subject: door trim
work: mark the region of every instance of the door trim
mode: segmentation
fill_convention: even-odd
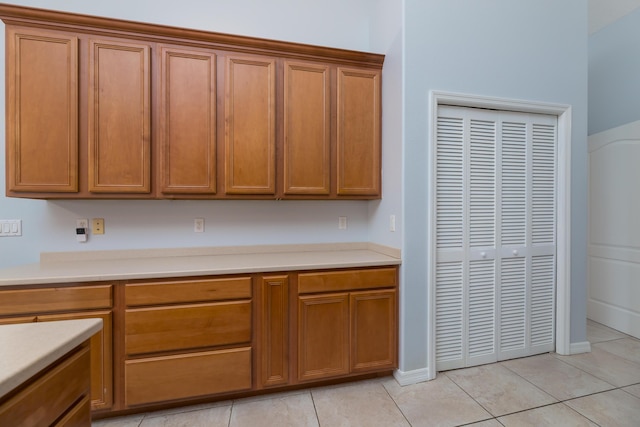
[[[435,219],[436,150],[437,130],[436,126],[439,106],[444,105],[545,114],[557,116],[558,124],[557,179],[556,186],[557,204],[556,219],[557,223],[556,300],[556,324],[555,337],[556,353],[566,355],[571,354],[570,335],[571,239],[571,117],[572,109],[570,105],[481,96],[441,91],[430,91],[429,136],[428,159],[429,170],[428,177],[428,226],[427,233],[428,255],[427,263],[428,269],[427,285],[429,320],[427,330],[428,360],[427,366],[429,379],[436,378],[436,327],[435,302],[436,228]]]

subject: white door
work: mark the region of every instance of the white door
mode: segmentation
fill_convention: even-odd
[[[436,149],[436,362],[437,370],[453,369],[546,352],[554,350],[556,261],[556,170],[557,116],[458,107],[440,106],[438,110]]]

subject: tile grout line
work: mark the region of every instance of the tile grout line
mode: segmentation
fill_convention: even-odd
[[[319,427],[321,427],[321,424],[314,398],[312,390],[309,390],[309,395],[311,399],[314,410],[315,416],[316,416],[316,420],[318,424]]]
[[[399,406],[395,399],[391,395],[387,389],[381,381],[380,385],[389,397],[394,403],[394,404],[400,412],[405,420],[406,420],[410,427],[414,426],[412,424]]]
[[[497,417],[493,415],[493,413],[487,408],[479,402],[472,396],[460,385],[452,378],[445,372],[441,373],[446,376],[450,381],[471,399],[483,409],[494,419],[497,421]],[[475,422],[477,422],[488,421],[489,419],[485,420],[481,420]]]

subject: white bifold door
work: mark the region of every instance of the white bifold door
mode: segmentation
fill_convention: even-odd
[[[444,370],[495,362],[554,350],[556,262],[556,178],[557,116],[458,107],[438,106],[435,189],[436,303],[436,370]]]

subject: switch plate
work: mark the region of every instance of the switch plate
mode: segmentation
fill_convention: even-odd
[[[389,231],[394,232],[396,231],[396,219],[395,215],[390,215]]]
[[[93,218],[92,221],[92,234],[96,235],[100,235],[105,233],[105,229],[104,220],[103,218]]]
[[[204,218],[197,218],[195,219],[194,220],[194,232],[199,233],[205,232],[204,231]]]
[[[347,217],[345,216],[340,216],[339,218],[338,225],[338,229],[347,229]]]
[[[0,237],[15,237],[22,236],[22,227],[21,220],[0,220]]]

